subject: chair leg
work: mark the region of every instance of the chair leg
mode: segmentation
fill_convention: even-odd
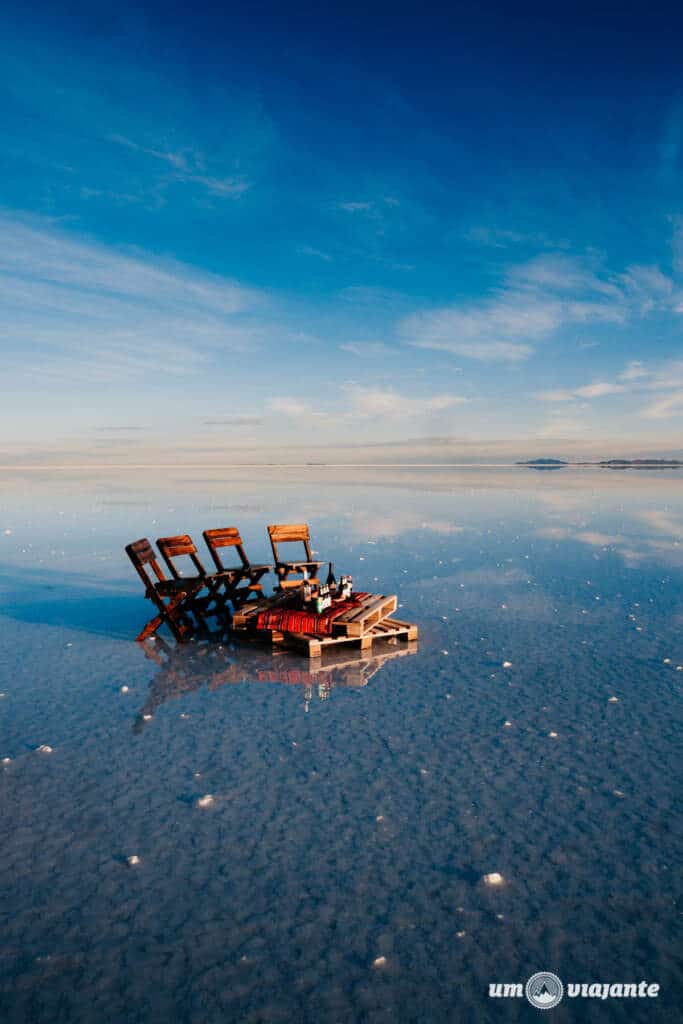
[[[163,615],[158,615],[151,619],[146,625],[136,638],[136,642],[143,642],[151,636],[154,635],[163,622]]]
[[[159,609],[159,614],[149,621],[135,640],[141,642],[155,634],[162,624],[166,622],[178,642],[185,642],[191,637],[187,635],[191,632],[188,626],[182,623],[181,618],[183,610],[182,606],[188,595],[182,590],[172,598],[168,604],[164,604],[163,600],[152,598]]]

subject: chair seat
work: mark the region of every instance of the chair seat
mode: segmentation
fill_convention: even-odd
[[[188,578],[171,579],[160,581],[155,584],[155,590],[160,594],[175,594],[181,591],[186,592],[200,589],[205,586],[205,579],[202,577],[186,577]]]
[[[247,566],[240,566],[232,568],[227,568],[215,574],[215,575],[219,576],[223,573],[235,575],[247,575],[252,572],[257,572],[264,573],[273,570],[271,565],[250,564]]]
[[[301,571],[304,569],[313,569],[316,573],[324,563],[323,561],[287,561],[285,562],[278,562],[276,568],[285,568],[291,571]]]

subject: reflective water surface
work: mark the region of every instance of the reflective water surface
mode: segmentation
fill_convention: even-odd
[[[683,671],[683,475],[571,468],[545,474],[523,469],[309,469],[3,473],[0,513],[0,747],[0,786],[0,1013],[10,1022],[413,1022],[527,1020],[536,1012],[523,1000],[489,999],[488,983],[525,981],[534,971],[552,970],[566,982],[655,982],[662,986],[657,1000],[568,1000],[550,1013],[555,1021],[674,1020],[681,1006],[680,696]],[[320,664],[257,647],[132,642],[150,612],[122,546],[130,540],[237,524],[253,561],[268,561],[266,522],[310,521],[315,548],[363,589],[398,594],[401,618],[419,623],[420,641],[363,652],[340,651]]]

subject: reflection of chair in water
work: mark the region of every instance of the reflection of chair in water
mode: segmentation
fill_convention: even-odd
[[[320,700],[326,700],[334,688],[360,688],[366,686],[387,662],[399,657],[415,654],[418,643],[412,642],[398,647],[388,646],[382,651],[376,646],[374,655],[368,656],[361,651],[335,652],[314,667],[307,661],[285,652],[234,650],[228,646],[206,643],[175,647],[157,637],[156,642],[144,643],[143,648],[146,656],[159,666],[159,670],[151,682],[148,696],[134,727],[136,732],[142,728],[147,716],[151,716],[166,701],[195,691],[206,685],[209,690],[216,690],[228,684],[281,684],[301,687],[307,712],[315,692]]]

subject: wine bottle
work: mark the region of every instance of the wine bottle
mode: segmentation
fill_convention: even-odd
[[[329,570],[326,582],[328,587],[332,590],[336,588],[336,580],[333,571],[333,563],[329,561]]]

